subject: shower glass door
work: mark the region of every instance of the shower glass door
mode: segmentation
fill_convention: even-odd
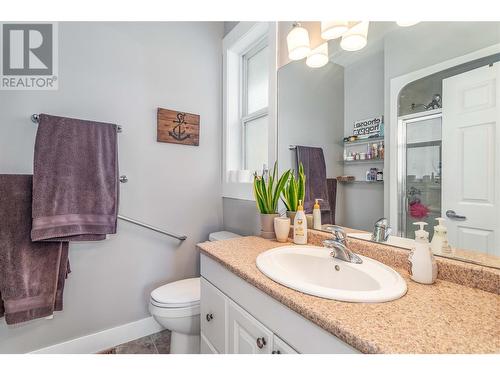
[[[400,119],[401,135],[403,140],[400,152],[402,171],[400,178],[401,188],[401,199],[402,213],[400,227],[401,235],[407,238],[415,238],[414,233],[417,228],[413,223],[421,221],[429,223],[426,228],[432,239],[433,227],[437,224],[435,219],[441,216],[441,124],[441,113],[427,114],[414,115],[410,118]]]

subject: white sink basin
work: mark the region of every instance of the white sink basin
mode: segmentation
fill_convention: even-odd
[[[351,263],[331,257],[330,250],[322,247],[310,246],[286,246],[269,250],[259,255],[256,260],[257,267],[260,271],[273,280],[287,287],[315,296],[349,302],[382,302],[394,300],[403,296],[407,290],[406,282],[398,273],[389,267],[375,260],[359,255],[364,262],[360,264]]]

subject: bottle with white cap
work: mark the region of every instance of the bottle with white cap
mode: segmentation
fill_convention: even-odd
[[[317,198],[315,199],[315,203],[313,207],[313,229],[317,230],[321,230],[322,228],[321,215],[321,211],[319,203],[319,201],[323,201],[323,199]]]
[[[434,226],[434,232],[433,237],[431,243],[431,248],[433,252],[439,254],[443,253],[443,246],[446,240],[447,243],[447,228],[443,224],[444,220],[446,219],[440,217],[435,219],[438,223],[438,225]]]
[[[409,256],[410,274],[411,279],[417,282],[425,284],[430,284],[434,283],[437,277],[437,265],[428,240],[429,238],[429,233],[423,229],[427,223],[423,222],[417,222],[413,224],[420,226],[419,230],[415,231],[415,244],[411,251]]]

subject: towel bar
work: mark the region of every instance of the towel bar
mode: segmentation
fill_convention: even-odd
[[[39,123],[39,116],[40,118],[39,114],[32,114],[31,119],[31,121],[35,123]],[[117,129],[116,127],[118,133],[121,133],[122,131],[122,127],[121,125],[117,125]]]
[[[139,221],[122,215],[118,215],[118,219],[128,222],[133,224],[165,235],[179,240],[183,241],[187,239],[187,235],[179,235],[168,232],[148,224]],[[32,114],[31,119],[33,123],[39,123],[39,114]],[[121,183],[125,183],[129,180],[126,175],[122,175],[119,179]],[[117,127],[117,132],[121,132],[122,128],[119,124]]]
[[[174,234],[155,227],[148,224],[143,223],[134,219],[125,216],[119,215],[118,214],[118,218],[122,220],[136,225],[145,228],[177,239],[181,241],[187,240],[187,236]]]

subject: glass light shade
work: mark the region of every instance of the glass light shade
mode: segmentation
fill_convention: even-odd
[[[419,21],[412,21],[406,20],[404,21],[396,21],[397,25],[403,27],[407,27],[415,25],[419,23]]]
[[[328,53],[328,42],[325,42],[316,48],[312,50],[306,60],[307,67],[308,66],[312,68],[318,68],[323,66],[327,64],[329,60]]]
[[[349,28],[349,21],[321,21],[321,37],[326,40],[336,39],[343,35]]]
[[[341,48],[347,51],[356,51],[361,49],[365,47],[367,43],[367,38],[369,22],[367,21],[362,21],[353,25],[342,37],[340,44]]]
[[[294,26],[287,36],[287,42],[289,58],[292,60],[299,60],[304,58],[308,55],[310,51],[310,47],[309,34],[307,30],[299,25],[294,25]]]

